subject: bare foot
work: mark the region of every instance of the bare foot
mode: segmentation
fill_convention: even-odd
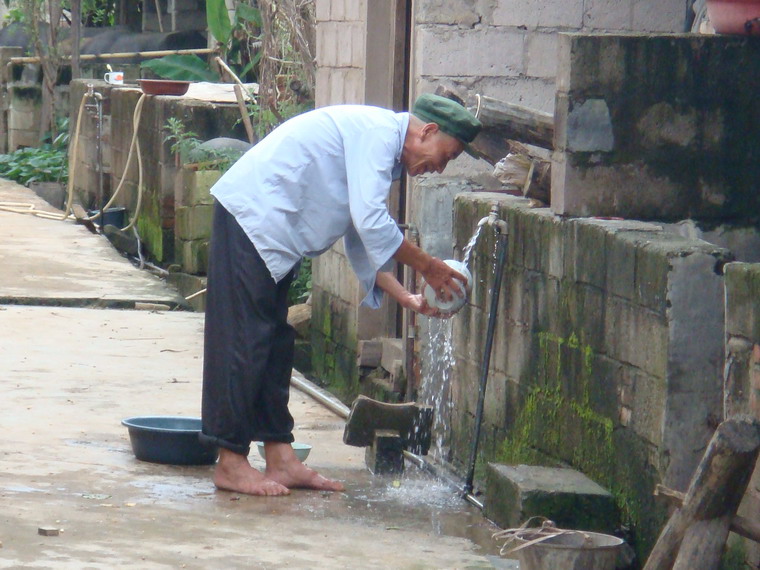
[[[251,466],[246,457],[223,448],[220,451],[219,460],[214,471],[213,482],[218,489],[259,496],[282,496],[290,493],[288,488],[266,476]]]
[[[345,487],[342,483],[328,479],[301,463],[295,455],[290,444],[267,442],[266,447],[267,466],[265,471],[266,477],[280,484],[289,489],[307,489],[329,491],[343,491]]]

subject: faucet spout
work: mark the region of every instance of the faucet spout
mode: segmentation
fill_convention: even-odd
[[[499,218],[499,207],[495,204],[492,206],[488,216],[486,219],[489,226],[495,227],[496,231],[504,235],[508,235],[508,225],[506,221]]]

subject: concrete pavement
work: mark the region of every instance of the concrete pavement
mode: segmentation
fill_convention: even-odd
[[[372,477],[364,467],[363,450],[342,445],[343,420],[296,389],[291,398],[297,439],[315,446],[306,463],[329,476],[345,481],[344,493],[295,492],[288,497],[256,498],[215,490],[210,480],[212,467],[176,467],[136,461],[121,419],[136,415],[199,416],[203,315],[191,312],[122,310],[92,307],[133,307],[135,301],[174,304],[177,295],[157,278],[139,270],[113,250],[106,239],[73,224],[0,211],[0,434],[0,568],[105,568],[511,568],[513,563],[499,559],[490,537],[495,528],[445,484],[433,481],[411,468],[398,480]],[[4,181],[0,183],[0,202],[37,201],[27,189]],[[37,534],[40,527],[59,529],[57,537]],[[261,468],[264,464],[254,449],[250,460]]]

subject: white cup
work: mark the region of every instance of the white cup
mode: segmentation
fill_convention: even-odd
[[[460,310],[466,304],[467,298],[467,292],[471,286],[472,278],[470,272],[464,264],[460,261],[451,259],[452,260],[445,260],[445,263],[463,275],[464,275],[467,281],[466,283],[459,283],[461,295],[454,293],[453,298],[449,301],[443,301],[438,298],[434,290],[426,283],[423,288],[423,294],[429,306],[435,307],[445,313],[454,313]]]
[[[108,72],[104,75],[104,79],[107,83],[115,85],[122,85],[124,82],[124,76],[123,71],[112,71]]]

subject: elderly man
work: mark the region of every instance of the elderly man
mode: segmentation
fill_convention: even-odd
[[[446,98],[425,94],[415,102],[411,115],[358,104],[323,107],[288,120],[245,154],[212,188],[215,204],[207,294],[201,439],[220,445],[220,456],[212,479],[217,488],[255,495],[286,495],[294,488],[340,491],[344,485],[323,477],[298,461],[291,446],[294,422],[288,408],[294,332],[287,322],[287,292],[302,256],[318,256],[343,236],[347,256],[366,293],[363,304],[378,309],[384,291],[403,306],[426,315],[441,316],[419,295],[411,295],[391,273],[394,260],[415,268],[445,301],[461,290],[462,275],[406,240],[388,211],[386,203],[392,181],[400,177],[403,166],[411,176],[443,171],[449,161],[457,157],[480,131],[480,122],[461,105]],[[247,458],[252,440],[265,442],[266,466],[264,473],[252,467]]]

